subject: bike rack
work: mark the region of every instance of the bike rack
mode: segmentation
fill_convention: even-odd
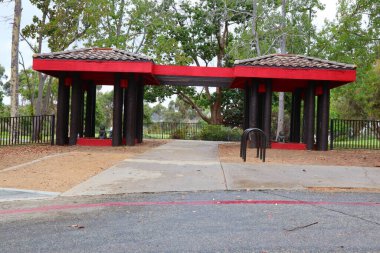
[[[261,129],[255,128],[247,128],[243,133],[241,139],[240,156],[246,163],[247,143],[248,139],[251,141],[253,141],[256,147],[257,151],[257,155],[256,157],[261,159],[264,163],[265,161],[266,150],[267,142],[267,138],[265,134]]]

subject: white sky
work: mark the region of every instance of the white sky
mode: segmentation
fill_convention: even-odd
[[[0,40],[0,64],[6,69],[6,74],[9,78],[10,74],[11,50],[11,39],[13,16],[13,12],[14,4],[12,0],[11,2],[7,3],[0,3],[0,29],[1,33]],[[323,24],[325,19],[332,20],[335,18],[336,10],[336,5],[339,0],[320,0],[325,6],[325,10],[318,13],[315,22],[316,26],[320,28]],[[34,15],[39,15],[38,9],[31,5],[28,0],[23,0],[22,3],[23,10],[22,13],[21,28],[25,27],[26,25],[31,23]],[[20,42],[20,51],[24,58],[26,67],[32,66],[32,55],[33,53],[29,47],[26,42]]]

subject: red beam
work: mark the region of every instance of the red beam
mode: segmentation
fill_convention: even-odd
[[[33,69],[37,71],[68,71],[66,72],[74,71],[81,72],[85,71],[90,72],[109,72],[116,73],[114,72],[125,73],[152,73],[153,63],[151,62],[129,62],[107,61],[96,61],[74,60],[57,60],[37,59],[33,59]]]
[[[179,76],[202,77],[211,77],[230,78],[234,78],[234,68],[208,67],[186,66],[159,65],[154,65],[153,70],[153,75],[172,76]]]
[[[309,69],[297,69],[277,68],[259,67],[255,67],[235,66],[234,69],[234,75],[237,77],[248,77],[263,78],[286,79],[290,79],[313,80],[325,80],[347,82],[352,82],[356,80],[356,70],[331,70]]]
[[[276,149],[293,150],[306,150],[306,144],[300,143],[288,143],[272,142],[271,145],[271,149]]]

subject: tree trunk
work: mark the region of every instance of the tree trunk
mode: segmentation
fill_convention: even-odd
[[[19,84],[18,75],[18,66],[19,62],[18,58],[19,50],[19,39],[20,27],[22,7],[21,4],[21,0],[15,0],[14,15],[14,19],[12,33],[12,37],[11,60],[11,78],[10,82],[11,86],[11,117],[18,117],[18,95],[19,93],[18,88]]]
[[[38,74],[39,85],[38,86],[38,92],[37,101],[35,105],[35,115],[39,116],[41,115],[43,104],[42,106],[43,98],[43,90],[46,79],[46,75],[43,75],[40,71]],[[43,40],[42,29],[41,29],[38,34],[38,49],[37,53],[40,54],[42,51],[42,44]],[[42,21],[42,25],[45,25],[47,14],[48,4],[51,2],[49,1],[45,7],[45,11],[43,12]]]
[[[283,92],[279,92],[279,99],[278,116],[277,127],[276,136],[276,140],[279,140],[279,136],[284,134],[284,115],[285,117],[284,110],[284,103],[285,93]],[[286,0],[282,0],[282,17],[281,30],[282,34],[281,45],[281,52],[282,54],[286,54],[286,34],[285,30],[286,24]]]
[[[257,31],[257,25],[256,27],[257,19],[257,13],[258,5],[257,0],[253,0],[252,20],[252,33],[255,45],[256,53],[257,51],[257,56],[261,56],[261,52],[260,48],[259,39]]]

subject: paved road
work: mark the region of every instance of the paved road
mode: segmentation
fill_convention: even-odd
[[[0,203],[0,252],[6,252],[380,252],[380,194],[334,193],[327,194],[298,191],[219,191],[217,192],[139,194],[83,197],[61,197],[54,200],[44,200]]]

